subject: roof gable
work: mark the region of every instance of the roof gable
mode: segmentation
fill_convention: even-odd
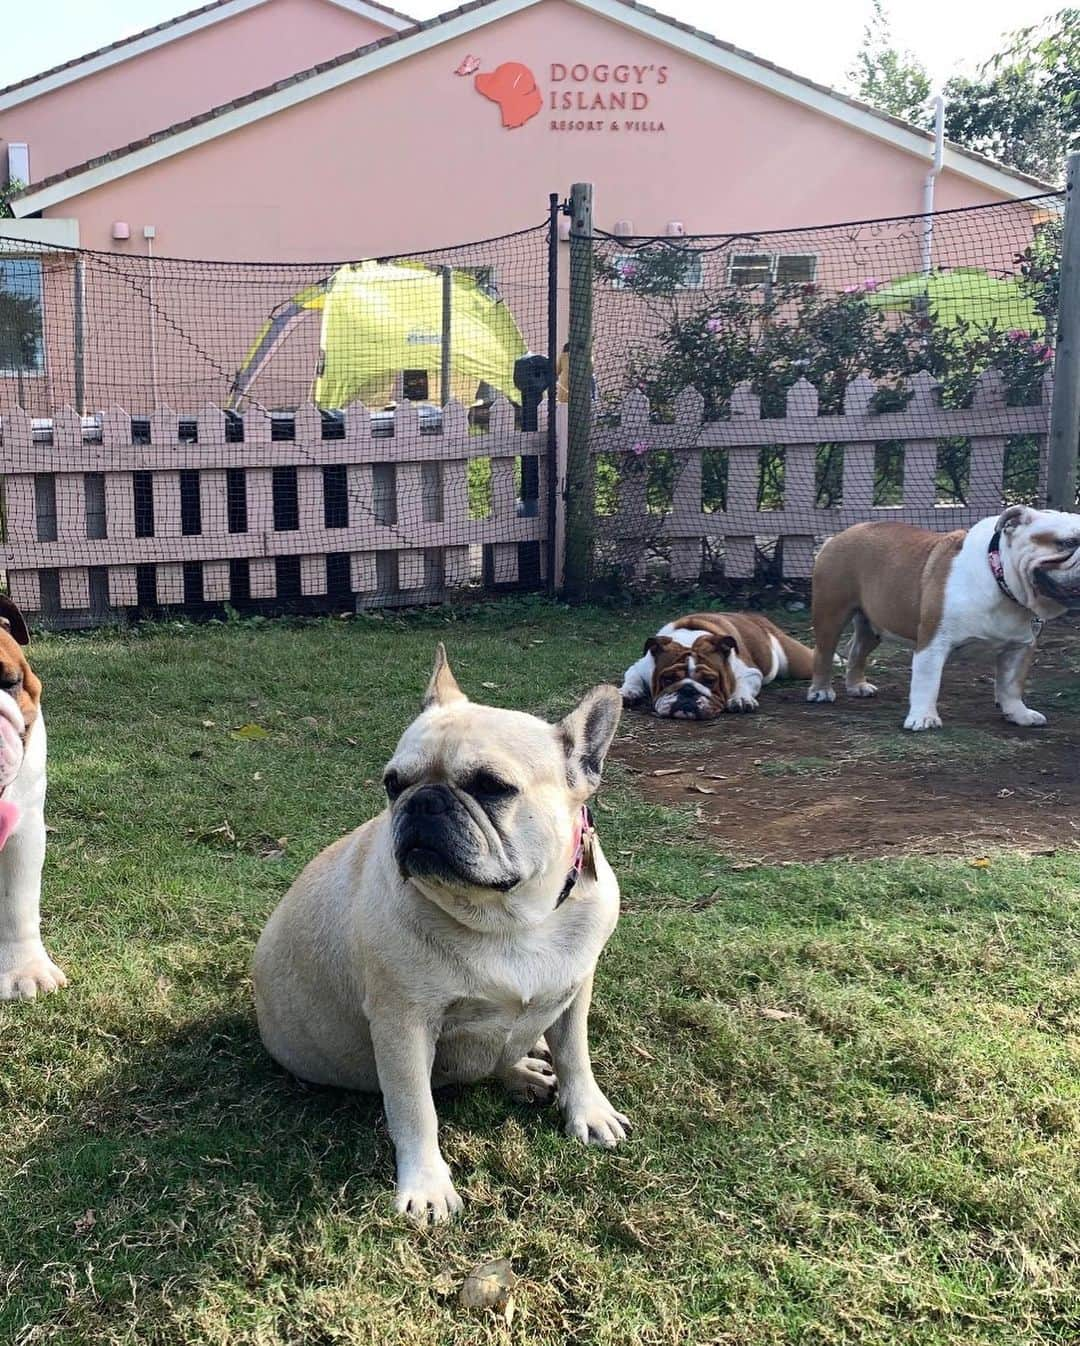
[[[459,8],[411,26],[174,126],[36,184],[10,202],[17,216],[34,213],[258,121],[504,18],[535,6],[545,0],[473,0]],[[771,92],[922,159],[930,159],[932,134],[793,73],[632,0],[564,0],[568,3]],[[953,144],[946,144],[944,168],[1006,197],[1021,198],[1053,187]]]
[[[269,0],[213,0],[210,3],[0,89],[0,111],[4,111],[127,60],[265,4]],[[374,0],[327,0],[333,4],[358,16],[372,20],[395,32],[402,31],[415,25],[413,19]]]

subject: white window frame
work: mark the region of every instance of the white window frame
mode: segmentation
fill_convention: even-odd
[[[40,257],[20,254],[0,253],[0,278],[6,263],[27,263],[37,267],[38,284],[36,297],[39,305],[40,332],[38,338],[38,358],[33,367],[25,368],[10,367],[0,364],[0,379],[16,379],[20,378],[35,379],[45,377],[47,361],[45,303],[45,271]],[[4,288],[0,282],[0,289]]]
[[[780,260],[784,258],[809,258],[813,262],[810,279],[789,283],[796,284],[815,284],[817,279],[820,256],[812,253],[778,252],[763,252],[732,252],[728,254],[727,281],[729,285],[744,287],[762,284],[767,282],[776,283]],[[769,275],[760,281],[738,280],[735,275],[737,260],[751,257],[769,258]]]

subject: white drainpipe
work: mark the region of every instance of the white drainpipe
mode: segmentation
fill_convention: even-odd
[[[933,220],[935,181],[942,168],[944,148],[944,122],[945,102],[943,97],[939,95],[933,99],[934,117],[934,145],[932,166],[924,181],[922,211],[924,217],[921,256],[921,268],[924,274],[931,273],[933,262]]]

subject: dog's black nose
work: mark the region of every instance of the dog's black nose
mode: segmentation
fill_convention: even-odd
[[[405,812],[416,817],[436,817],[447,813],[453,805],[453,797],[445,785],[425,785],[416,790],[406,803]]]

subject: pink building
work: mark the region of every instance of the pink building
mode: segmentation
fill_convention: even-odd
[[[0,147],[30,184],[12,203],[17,220],[0,223],[0,235],[17,240],[0,266],[0,286],[38,288],[42,302],[41,373],[54,367],[48,401],[72,396],[61,349],[70,338],[70,257],[49,250],[72,244],[120,256],[310,263],[405,253],[507,233],[542,221],[549,191],[565,192],[573,180],[595,183],[597,226],[640,235],[786,229],[920,212],[933,151],[930,135],[628,0],[478,0],[418,24],[372,0],[221,0],[194,13],[0,92]],[[935,210],[1028,198],[1045,185],[949,144],[933,195]],[[209,367],[232,367],[255,334],[209,332]],[[756,267],[815,269],[819,262],[801,245],[794,263],[764,244],[749,248]],[[174,325],[199,326],[199,299],[178,301]],[[1001,241],[1002,257],[1011,253],[1027,227]],[[199,395],[221,396],[209,375]]]

